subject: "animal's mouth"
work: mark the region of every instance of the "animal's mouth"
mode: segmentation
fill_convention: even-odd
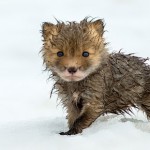
[[[79,69],[79,68],[75,70],[76,69],[70,68],[72,69],[66,69],[63,71],[58,70],[60,69],[55,69],[55,71],[60,78],[65,81],[70,82],[75,81],[79,81],[83,80],[91,73],[91,69],[85,70],[84,71]]]
[[[68,81],[79,81],[84,79],[86,77],[80,76],[71,75],[69,76],[65,76],[65,79]]]
[[[69,72],[65,70],[64,72],[58,72],[59,76],[65,81],[69,81],[67,82],[74,81],[80,81],[84,79],[88,74],[85,72],[78,70],[74,73],[67,73]]]
[[[69,82],[70,81],[80,81],[84,79],[86,77],[84,76],[80,76],[74,75],[70,75],[68,76],[61,76],[62,79]]]

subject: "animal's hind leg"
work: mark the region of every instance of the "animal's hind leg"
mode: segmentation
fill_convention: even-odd
[[[148,93],[143,96],[143,97],[141,106],[143,110],[146,114],[148,119],[150,120],[150,93]]]

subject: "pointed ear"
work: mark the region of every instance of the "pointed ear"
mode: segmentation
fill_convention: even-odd
[[[51,24],[53,23],[44,22],[42,26],[42,35],[45,41],[47,39],[52,39],[53,34],[54,35],[57,35],[58,34],[57,25]]]
[[[102,36],[104,32],[104,23],[102,19],[99,19],[93,22],[91,22],[93,28],[97,31],[100,36]]]

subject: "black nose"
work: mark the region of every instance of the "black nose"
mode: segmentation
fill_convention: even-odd
[[[74,67],[70,67],[69,69],[68,67],[68,72],[71,74],[73,74],[78,70]]]

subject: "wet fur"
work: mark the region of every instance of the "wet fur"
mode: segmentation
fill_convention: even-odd
[[[99,116],[109,113],[122,114],[126,112],[130,114],[131,107],[135,107],[143,110],[146,114],[149,119],[150,117],[150,66],[146,63],[147,59],[145,59],[128,54],[124,54],[120,52],[116,53],[108,53],[105,42],[103,37],[104,29],[104,25],[102,20],[90,20],[90,21],[86,18],[79,23],[73,22],[66,23],[58,21],[56,25],[49,23],[44,23],[42,28],[43,42],[43,48],[42,50],[44,62],[47,70],[51,71],[51,77],[55,82],[53,89],[55,89],[58,93],[58,95],[63,105],[67,111],[67,117],[68,121],[69,131],[59,133],[62,135],[70,135],[80,133],[86,128],[92,124]],[[63,80],[58,74],[55,70],[55,66],[58,66],[59,69],[63,71],[64,69],[64,65],[69,64],[70,62],[69,58],[74,58],[78,61],[78,65],[82,66],[83,71],[86,71],[88,67],[92,66],[90,72],[87,77],[80,81],[72,82],[68,82]],[[91,53],[91,56],[87,59],[80,57],[81,53],[86,49]],[[67,57],[62,58],[58,58],[56,54],[59,50],[63,50]]]

